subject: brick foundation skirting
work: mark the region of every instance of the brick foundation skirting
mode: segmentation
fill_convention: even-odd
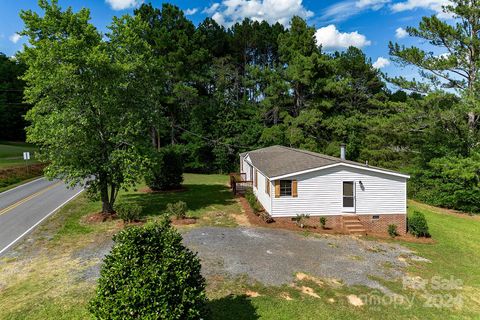
[[[359,219],[368,233],[376,233],[387,234],[388,225],[393,224],[397,225],[397,232],[401,235],[406,234],[406,214],[381,214],[377,215],[355,214]],[[327,218],[326,227],[333,230],[337,230],[339,232],[343,232],[343,220],[342,215],[323,215]],[[304,221],[306,225],[319,225],[319,216],[312,216]],[[291,221],[292,217],[273,217],[275,221],[279,221],[283,220],[287,221]]]
[[[397,225],[397,232],[402,235],[406,234],[407,230],[406,223],[406,214],[382,214],[378,215],[358,215],[358,217],[365,228],[367,232],[382,233],[387,233],[388,225],[393,224]],[[378,217],[378,219],[374,219],[374,217]]]

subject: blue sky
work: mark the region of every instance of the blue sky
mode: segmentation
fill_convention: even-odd
[[[168,2],[177,5],[187,13],[189,18],[197,25],[207,16],[211,16],[218,22],[227,26],[246,17],[274,22],[278,21],[287,25],[290,18],[294,15],[300,15],[317,29],[317,40],[328,50],[341,50],[351,44],[361,48],[381,70],[391,75],[401,74],[409,78],[415,75],[414,70],[401,68],[390,62],[387,45],[390,40],[406,45],[419,44],[419,40],[411,38],[402,31],[407,26],[416,26],[423,15],[435,15],[447,19],[441,11],[441,6],[449,0],[345,0],[341,1],[323,0],[212,0],[203,0],[191,1],[173,0]],[[19,11],[27,9],[38,10],[37,0],[0,0],[0,51],[10,56],[21,50],[24,40],[15,33],[22,30],[23,24],[19,16]],[[139,0],[59,0],[60,5],[64,8],[71,6],[76,10],[86,6],[90,9],[93,23],[101,30],[105,31],[113,16],[129,13],[143,1]],[[151,0],[153,5],[160,6],[163,1]]]

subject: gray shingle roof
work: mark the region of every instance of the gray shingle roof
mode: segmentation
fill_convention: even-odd
[[[383,171],[387,173],[391,173],[402,174],[397,172],[368,165],[352,161],[344,160],[334,157],[313,152],[276,145],[273,146],[242,153],[241,156],[245,156],[248,155],[252,163],[256,168],[269,177],[274,177],[286,175],[306,170],[319,168],[339,163],[343,163],[371,169],[375,169]]]

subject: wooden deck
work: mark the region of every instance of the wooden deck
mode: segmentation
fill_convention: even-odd
[[[230,188],[231,188],[234,195],[238,194],[242,194],[245,193],[246,189],[251,188],[252,188],[253,185],[253,181],[246,180],[246,174],[244,173],[230,173]]]

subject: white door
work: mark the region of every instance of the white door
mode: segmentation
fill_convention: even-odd
[[[343,197],[342,202],[343,208],[343,212],[347,212],[354,213],[355,211],[355,182],[353,181],[343,181],[343,189],[342,187]]]

